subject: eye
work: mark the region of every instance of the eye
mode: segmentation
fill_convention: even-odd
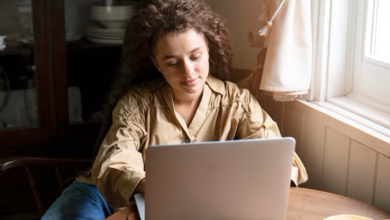
[[[191,56],[191,60],[196,60],[200,58],[202,54],[200,53],[196,53],[198,54],[195,54]]]
[[[166,64],[168,66],[173,66],[177,64],[177,62],[171,62]]]
[[[178,64],[178,60],[176,59],[170,59],[166,61],[166,65],[169,66],[174,66]]]

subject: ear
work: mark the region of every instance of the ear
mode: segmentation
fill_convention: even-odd
[[[151,55],[150,54],[150,58],[157,69],[161,72],[159,68],[158,64],[155,58]]]

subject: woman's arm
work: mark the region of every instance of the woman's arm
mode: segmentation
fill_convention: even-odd
[[[100,148],[92,169],[92,176],[97,187],[110,206],[114,208],[118,208],[126,204],[131,196],[137,189],[142,190],[144,185],[145,172],[144,169],[144,158],[142,154],[143,142],[146,138],[147,134],[145,130],[145,124],[142,110],[138,107],[137,100],[131,100],[135,98],[127,97],[121,99],[112,113],[113,117],[113,123]]]
[[[243,97],[247,104],[243,115],[240,120],[236,138],[240,139],[249,138],[262,138],[277,137],[281,137],[279,129],[275,121],[263,110],[258,102],[255,97],[248,92],[248,93],[243,92]],[[300,184],[307,181],[308,177],[306,170],[298,155],[294,152],[293,166],[292,171],[293,171],[291,179],[294,183],[296,185]]]
[[[236,136],[237,139],[256,138],[282,137],[277,124],[261,107],[257,100],[249,91],[245,89],[241,94],[241,98],[243,101],[243,114],[239,120],[239,124]]]

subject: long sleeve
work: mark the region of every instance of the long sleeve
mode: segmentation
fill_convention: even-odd
[[[113,123],[102,144],[93,166],[92,171],[92,176],[96,185],[109,205],[113,208],[122,207],[129,199],[138,184],[145,176],[143,157],[141,151],[143,140],[147,134],[145,130],[144,117],[141,116],[141,110],[138,106],[136,100],[132,100],[129,96],[125,96],[118,103],[112,114],[113,119]]]
[[[281,137],[281,135],[276,122],[272,120],[270,116],[260,107],[260,105],[254,96],[250,94],[248,94],[242,97],[245,97],[244,103],[248,103],[244,108],[245,110],[240,122],[237,133],[237,138],[262,138],[277,137]],[[294,152],[291,180],[297,185],[305,182],[309,179],[305,168],[298,155]]]

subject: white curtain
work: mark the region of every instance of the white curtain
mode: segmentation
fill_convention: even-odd
[[[275,101],[293,101],[298,95],[307,94],[310,87],[312,64],[312,41],[311,18],[311,0],[269,0],[264,2],[259,20],[264,23],[264,27],[257,33],[250,33],[249,38],[252,46],[263,48],[257,57],[259,61],[252,74],[252,81],[251,88],[252,92],[259,89],[272,93]]]

